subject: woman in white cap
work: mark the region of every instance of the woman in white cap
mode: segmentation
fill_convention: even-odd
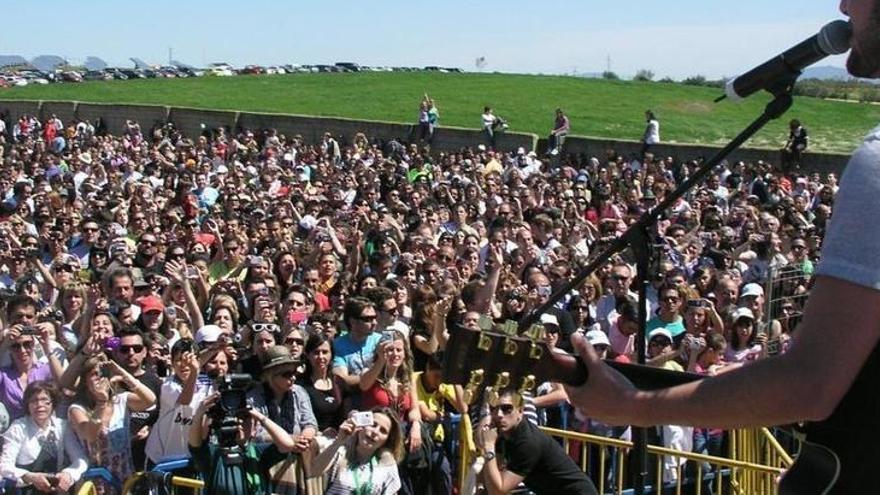
[[[766,341],[766,335],[757,333],[755,327],[755,318],[753,312],[748,308],[741,307],[734,311],[732,317],[732,326],[730,343],[725,354],[725,361],[740,363],[753,360],[761,357],[763,350],[763,345]]]

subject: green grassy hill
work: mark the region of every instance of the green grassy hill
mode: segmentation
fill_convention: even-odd
[[[156,104],[222,109],[346,117],[360,119],[406,122],[416,121],[418,104],[423,93],[428,92],[436,101],[441,113],[441,125],[478,128],[483,105],[488,104],[509,121],[512,131],[523,131],[546,135],[552,125],[554,108],[562,106],[570,116],[573,134],[580,135],[635,140],[642,136],[644,109],[654,109],[661,121],[661,135],[665,142],[723,144],[760,113],[767,100],[766,95],[756,95],[744,103],[712,102],[720,90],[671,84],[585,79],[572,77],[495,74],[446,74],[420,73],[335,73],[97,82],[35,86],[0,90],[0,98],[16,99],[73,100],[88,102]],[[813,151],[849,153],[857,146],[863,136],[880,121],[880,106],[874,105],[796,97],[795,103],[783,121],[774,122],[752,140],[748,146],[778,148],[787,139],[787,120],[799,118],[810,131]]]

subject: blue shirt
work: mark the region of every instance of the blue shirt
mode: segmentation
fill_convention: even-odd
[[[360,375],[372,365],[376,348],[381,338],[381,333],[372,333],[363,342],[355,342],[352,338],[350,332],[334,340],[334,350],[335,356],[332,365],[333,369],[342,367],[346,368],[349,375]]]
[[[657,316],[648,321],[646,325],[646,335],[649,335],[651,331],[661,328],[665,328],[671,335],[674,339],[685,332],[685,328],[683,323],[683,319],[679,317],[676,321],[667,323],[662,320],[659,316]]]

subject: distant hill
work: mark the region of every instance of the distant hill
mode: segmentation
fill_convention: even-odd
[[[19,65],[27,65],[27,60],[20,56],[14,55],[0,55],[0,67],[12,66]]]
[[[830,66],[819,66],[806,69],[800,79],[814,79],[836,81],[846,81],[854,79],[846,70],[845,68]],[[878,80],[856,78],[860,81],[874,84],[878,84]]]

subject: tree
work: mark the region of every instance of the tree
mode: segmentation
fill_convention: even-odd
[[[652,81],[655,75],[652,70],[644,69],[640,69],[636,74],[634,78],[635,81],[649,82]]]
[[[603,79],[612,80],[620,80],[619,76],[615,73],[611,71],[606,71],[602,73],[602,77]]]
[[[707,81],[705,76],[700,75],[696,75],[685,79],[681,82],[685,85],[700,86],[706,85]]]

